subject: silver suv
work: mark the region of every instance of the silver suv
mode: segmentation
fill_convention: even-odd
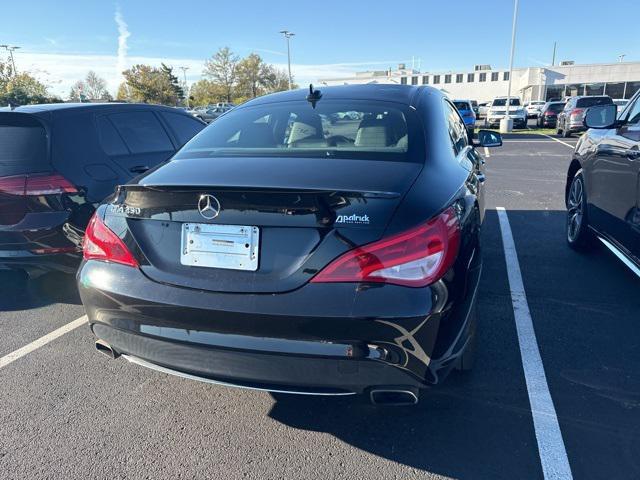
[[[507,97],[496,97],[493,101],[486,118],[485,122],[488,127],[499,126],[500,120],[504,118],[506,113]],[[509,105],[509,118],[513,119],[514,128],[526,128],[527,124],[527,111],[521,106],[520,99],[516,97],[511,97]]]

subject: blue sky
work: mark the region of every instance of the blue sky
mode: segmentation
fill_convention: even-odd
[[[30,70],[52,85],[53,92],[64,94],[72,82],[92,68],[107,78],[112,89],[117,85],[118,30],[114,16],[118,8],[128,33],[125,50],[121,50],[121,66],[140,62],[157,63],[163,59],[175,66],[188,65],[189,82],[199,78],[203,61],[219,47],[227,45],[241,56],[256,51],[267,61],[282,66],[286,63],[286,47],[279,30],[286,28],[297,34],[292,40],[293,73],[299,83],[314,81],[320,76],[340,76],[359,70],[389,68],[400,62],[411,64],[412,57],[420,60],[422,71],[471,70],[473,63],[491,64],[495,69],[508,67],[513,0],[405,1],[354,1],[294,2],[243,0],[229,1],[147,1],[133,0],[121,2],[65,0],[52,1],[34,0],[21,1],[8,0],[4,2],[0,42],[22,46],[16,56],[19,68]],[[640,15],[640,2],[612,0],[606,2],[586,0],[569,4],[545,0],[521,0],[515,66],[536,66],[551,62],[553,41],[558,40],[558,60],[570,59],[580,63],[613,62],[622,53],[627,54],[625,61],[640,61],[640,36],[624,22]]]

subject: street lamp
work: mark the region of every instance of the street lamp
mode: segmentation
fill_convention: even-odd
[[[0,45],[0,48],[3,48],[9,52],[9,55],[12,63],[13,71],[13,72],[14,77],[17,73],[13,52],[14,51],[20,48],[19,46],[15,46],[9,45],[3,44],[5,45]]]
[[[516,31],[518,7],[519,0],[514,0],[514,9],[512,29],[512,37],[510,57],[508,88],[508,92],[506,104],[505,117],[500,122],[500,133],[506,133],[511,132],[513,128],[513,120],[509,119],[509,114],[511,95],[511,88],[513,73],[512,75],[513,65],[513,60],[515,48]]]
[[[288,69],[288,87],[290,91],[292,88],[292,80],[291,67],[290,44],[290,38],[296,34],[286,30],[284,30],[279,33],[283,34],[286,39],[287,45]]]
[[[189,98],[189,93],[187,89],[187,85],[186,72],[190,67],[183,66],[179,67],[183,72],[183,74],[185,90],[186,104],[186,105],[188,109],[190,105]]]

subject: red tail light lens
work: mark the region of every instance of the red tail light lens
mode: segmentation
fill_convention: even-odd
[[[38,174],[36,175],[20,175],[0,178],[0,192],[13,195],[26,196],[49,195],[65,193],[78,193],[78,189],[60,174]]]
[[[121,264],[136,267],[140,266],[138,262],[119,237],[111,230],[107,227],[97,214],[94,214],[87,227],[83,241],[83,258],[86,260],[99,260]]]
[[[357,248],[347,252],[332,262],[314,277],[311,282],[316,283],[339,282],[367,282],[386,283],[412,287],[422,287],[433,283],[441,278],[453,264],[457,256],[460,240],[459,222],[452,207],[428,222],[403,233]]]
[[[579,116],[583,114],[585,109],[577,108],[573,110],[570,115],[573,117],[574,116]]]

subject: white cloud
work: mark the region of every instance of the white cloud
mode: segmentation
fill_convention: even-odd
[[[117,5],[114,18],[118,28],[118,39],[117,62],[116,66],[118,78],[119,81],[123,72],[126,68],[126,60],[128,48],[127,41],[130,35],[131,35],[128,29],[128,26],[124,20],[119,6]]]
[[[146,64],[159,67],[162,62],[173,67],[180,78],[183,78],[178,69],[182,66],[188,67],[187,79],[190,84],[201,78],[205,59],[135,56],[84,54],[61,54],[33,53],[21,51],[16,56],[17,67],[19,71],[28,71],[48,86],[51,93],[66,99],[72,85],[77,81],[85,77],[88,71],[92,70],[107,81],[108,88],[114,95],[121,80],[120,72],[136,64]],[[377,68],[393,67],[396,62],[386,61],[382,62],[363,62],[320,64],[292,64],[292,73],[296,82],[302,87],[312,83],[318,83],[318,78],[331,78],[352,76],[355,71]],[[287,63],[276,63],[275,66],[286,71]]]

